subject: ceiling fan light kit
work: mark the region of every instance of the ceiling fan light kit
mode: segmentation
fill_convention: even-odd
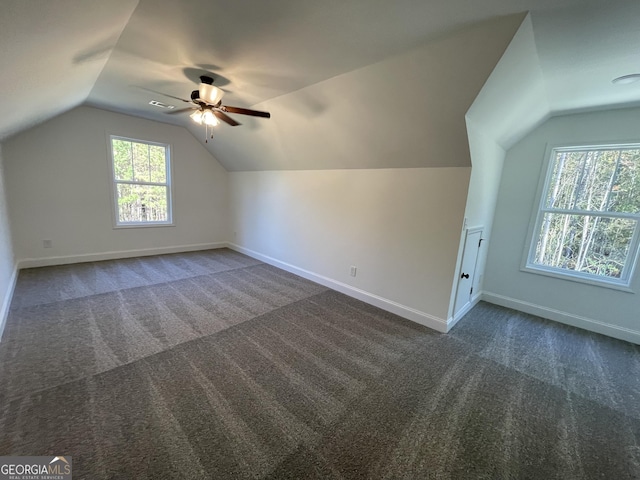
[[[220,123],[214,114],[212,110],[208,109],[205,109],[202,114],[202,122],[206,125],[211,126],[215,126],[219,124]]]
[[[202,120],[203,112],[200,110],[195,110],[190,116],[191,119],[196,123],[200,125],[202,124]]]
[[[224,92],[211,84],[201,83],[199,86],[199,98],[203,101],[209,104],[214,105],[221,101],[224,94]]]

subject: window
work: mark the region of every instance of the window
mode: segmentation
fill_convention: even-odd
[[[168,225],[172,224],[171,191],[169,149],[169,145],[162,144],[111,136],[111,160],[114,186],[115,214],[115,225],[120,227],[125,226],[141,226]]]
[[[546,179],[543,189],[525,269],[604,285],[628,287],[637,256],[639,235],[638,224],[640,217],[640,144],[557,148],[551,151]]]

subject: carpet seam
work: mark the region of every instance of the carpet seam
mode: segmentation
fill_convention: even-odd
[[[333,291],[330,289],[326,290],[292,302],[246,320],[213,333],[205,335],[176,344],[168,348],[152,354],[138,358],[124,364],[86,376],[83,376],[73,380],[23,394],[14,396],[8,396],[2,401],[10,402],[33,395],[42,393],[63,386],[86,380],[100,375],[120,369],[120,368],[132,365],[141,361],[145,361],[156,356],[173,350],[178,347],[181,347],[190,343],[208,338],[213,337],[224,332],[231,332],[237,328],[246,324],[260,319],[265,316],[273,314],[286,308],[308,300],[319,295],[325,294],[328,291]]]
[[[58,303],[62,303],[82,299],[88,299],[92,297],[131,290],[164,285],[179,281],[186,280],[196,279],[209,276],[226,273],[234,271],[239,271],[254,267],[269,264],[261,263],[215,272],[180,278],[163,282],[153,283],[149,284],[123,288],[82,296],[75,297],[67,299],[55,300],[55,301],[19,307],[15,307],[16,311],[48,305],[54,305]],[[14,310],[13,305],[9,310],[9,316]]]

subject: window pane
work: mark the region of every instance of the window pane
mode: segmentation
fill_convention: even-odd
[[[580,169],[582,162],[581,158],[584,153],[570,152],[557,152],[554,159],[552,180],[548,188],[546,205],[550,208],[569,209],[573,208]]]
[[[167,179],[166,173],[165,148],[161,146],[152,145],[150,148],[150,168],[151,182],[158,183],[166,183]]]
[[[131,153],[131,142],[125,141],[118,139],[112,139],[112,149],[115,180],[124,180],[129,181],[133,180],[132,156]]]
[[[634,213],[640,211],[640,180],[639,175],[640,149],[611,149],[609,150],[574,151],[560,151],[555,154],[552,179],[547,191],[546,204],[548,208],[596,211],[610,211]]]
[[[618,173],[615,181],[612,186],[609,210],[612,211],[630,213],[640,213],[640,150],[634,149],[622,151]]]
[[[124,223],[133,222],[137,223],[146,222],[164,222],[168,221],[168,187],[162,186],[139,185],[123,184],[117,184],[118,218],[119,223]]]
[[[149,156],[149,145],[141,143],[133,142],[133,153],[134,175],[134,181],[141,182],[150,182]]]
[[[533,263],[550,267],[565,269],[595,275],[613,278],[621,277],[637,222],[633,219],[609,218],[594,216],[572,215],[545,213],[542,223]]]

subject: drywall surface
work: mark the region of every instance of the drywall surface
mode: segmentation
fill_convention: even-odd
[[[473,288],[477,295],[483,290],[483,283],[489,244],[491,240],[491,233],[503,164],[506,153],[496,142],[493,138],[467,117],[467,127],[471,157],[473,162],[466,202],[465,213],[466,224],[467,228],[482,227],[482,242],[478,254]],[[449,318],[454,314],[454,310],[458,284],[457,274],[452,289],[450,303]],[[462,230],[456,272],[461,264],[466,231]]]
[[[16,257],[21,261],[56,257],[61,262],[83,255],[144,250],[224,242],[228,236],[227,173],[211,155],[183,128],[88,107],[79,107],[7,141],[4,148],[6,183]],[[110,165],[108,143],[110,134],[170,144],[173,171],[174,215],[175,226],[113,229]],[[51,240],[52,248],[43,248],[43,239]]]
[[[256,109],[269,111],[273,116],[270,120],[246,117],[238,118],[244,127],[232,129],[222,124],[209,148],[228,171],[273,170],[297,170],[438,167],[467,167],[471,165],[464,116],[507,47],[522,20],[522,14],[517,14],[482,22],[429,42],[408,52],[255,105]],[[200,139],[202,129],[191,126],[190,130]]]
[[[543,73],[540,66],[540,60],[538,56],[531,17],[527,15],[498,63],[466,114],[467,118],[505,149],[509,148],[549,117],[550,110]]]
[[[506,153],[503,145],[513,143],[546,119],[549,111],[543,79],[536,50],[531,17],[527,14],[503,55],[465,116],[472,168],[465,212],[468,227],[483,227],[483,242],[479,251],[475,274],[474,291],[480,293],[483,287],[484,272],[503,164]],[[457,278],[453,285],[449,313],[453,314],[457,285]],[[464,232],[461,237],[458,264],[460,264],[465,237]]]
[[[469,178],[469,168],[425,168],[417,169],[328,170],[314,171],[230,172],[230,193],[232,242],[247,249],[437,318],[446,323],[448,305]],[[350,266],[357,266],[356,277],[350,276]]]
[[[489,246],[489,252],[484,283],[488,300],[531,311],[537,314],[636,342],[640,341],[640,269],[636,270],[631,286],[634,293],[626,292],[519,271],[525,254],[525,249],[532,213],[537,207],[535,201],[547,144],[576,144],[600,141],[611,142],[640,141],[637,126],[640,122],[640,109],[624,109],[550,118],[507,152],[497,201],[492,239]]]
[[[41,1],[29,2],[11,0],[2,2],[0,20],[0,64],[4,66],[0,71],[0,83],[2,90],[0,101],[0,139],[5,140],[12,135],[51,118],[80,104],[86,99],[108,60],[112,49],[138,4],[138,0],[82,1],[73,0]]]
[[[573,7],[534,11],[532,18],[540,64],[545,80],[545,86],[552,112],[572,112],[624,106],[637,105],[640,99],[637,88],[624,88],[611,82],[613,78],[638,71],[637,67],[640,57],[637,46],[640,42],[640,32],[637,26],[637,20],[640,16],[640,2],[623,0],[621,1],[595,2]]]
[[[16,268],[14,258],[8,212],[6,198],[6,188],[4,179],[2,146],[0,144],[0,338],[10,303],[14,285]]]

